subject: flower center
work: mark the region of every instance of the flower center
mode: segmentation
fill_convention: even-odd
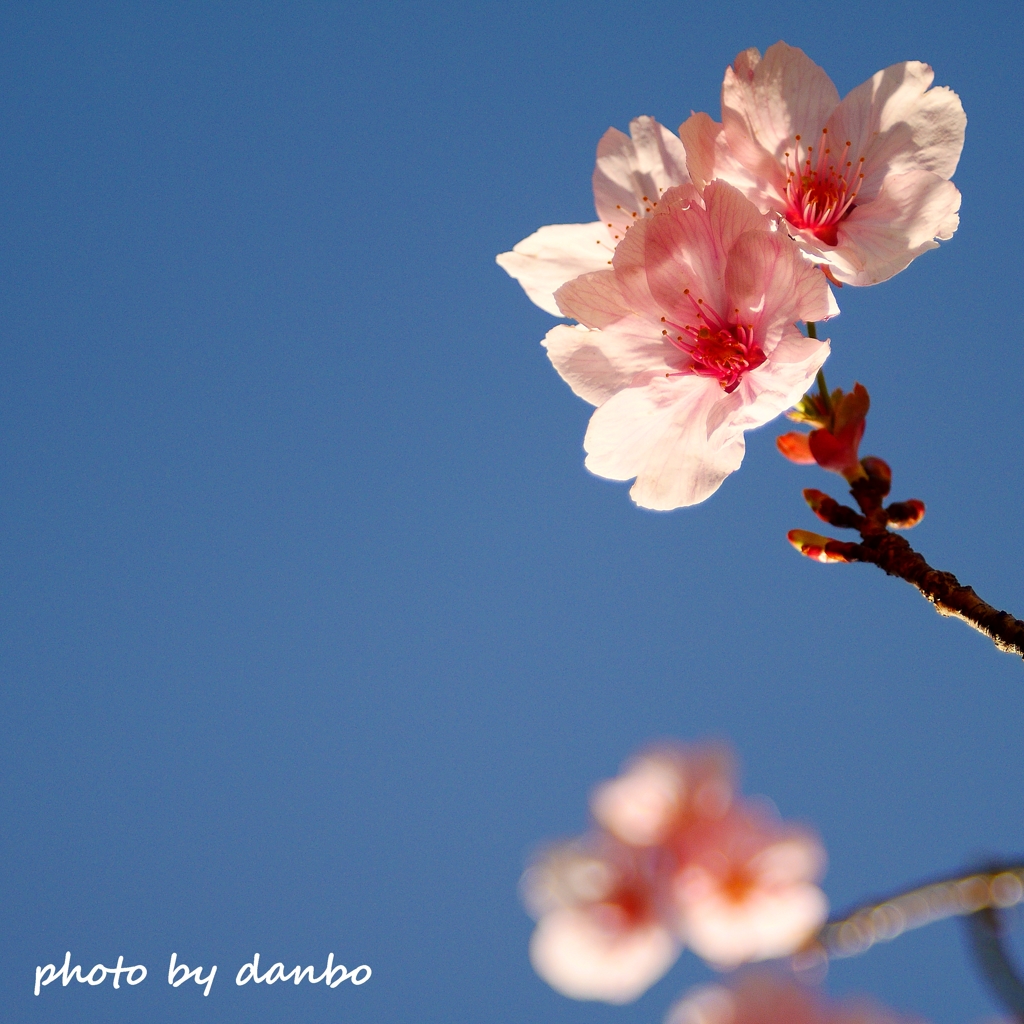
[[[850,158],[851,144],[848,140],[838,160],[833,154],[828,138],[827,129],[823,128],[816,166],[814,162],[814,146],[808,146],[802,162],[799,155],[801,135],[795,136],[796,148],[785,153],[787,175],[786,198],[786,220],[797,229],[809,231],[820,241],[829,246],[838,245],[838,225],[854,208],[854,202],[864,177],[862,170],[865,158],[860,157],[856,164]]]
[[[755,887],[757,880],[748,870],[741,866],[734,866],[720,882],[720,891],[725,899],[736,904],[741,903],[747,899]]]
[[[696,323],[679,325],[661,317],[666,327],[662,333],[673,345],[690,357],[690,365],[668,376],[695,375],[717,379],[725,393],[732,393],[738,386],[745,373],[760,366],[768,358],[754,340],[752,325],[731,324],[700,300],[694,301],[688,289],[683,293],[689,296],[694,309]]]

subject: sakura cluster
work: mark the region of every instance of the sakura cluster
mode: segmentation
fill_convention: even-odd
[[[841,100],[830,78],[800,50],[779,42],[761,56],[755,48],[742,52],[724,74],[721,123],[695,112],[674,133],[648,116],[632,121],[629,136],[611,127],[599,142],[593,187],[598,222],[543,227],[497,259],[539,307],[578,322],[550,329],[543,342],[553,365],[577,395],[596,406],[585,437],[586,465],[594,474],[616,480],[636,479],[630,495],[642,507],[663,510],[698,503],[712,494],[744,458],[744,431],[763,425],[801,400],[829,353],[829,340],[818,340],[813,325],[840,312],[830,285],[868,286],[887,280],[920,255],[952,236],[958,226],[959,192],[950,180],[962,150],[966,119],[958,96],[946,87],[934,87],[931,67],[912,60],[879,71]]]
[[[737,796],[732,758],[722,747],[665,745],[648,751],[627,765],[621,775],[596,787],[590,805],[595,827],[587,835],[551,848],[523,875],[524,900],[538,921],[529,949],[535,970],[555,989],[569,997],[624,1003],[636,999],[671,967],[685,945],[720,969],[791,954],[815,933],[825,920],[828,904],[817,884],[825,868],[824,848],[811,830],[781,821],[769,804]]]

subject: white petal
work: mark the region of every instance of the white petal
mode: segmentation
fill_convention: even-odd
[[[676,351],[658,335],[644,330],[645,324],[637,320],[629,326],[637,328],[635,333],[622,328],[605,331],[593,331],[581,326],[558,325],[550,331],[542,342],[554,367],[577,395],[594,405],[600,405],[631,382],[637,374],[658,367],[669,370],[668,361]]]
[[[946,87],[929,89],[934,77],[932,69],[922,62],[912,61],[889,66],[850,92],[836,109],[829,121],[829,136],[834,148],[844,147],[849,139],[852,159],[865,158],[863,194],[868,197],[876,195],[885,176],[919,170],[928,171],[948,180],[953,174],[963,146],[966,118],[958,96]]]
[[[686,780],[678,765],[662,758],[649,757],[642,760],[625,773],[598,786],[592,794],[590,803],[593,816],[602,827],[627,844],[642,847],[654,846],[664,841],[680,811],[686,792]]]
[[[615,241],[622,237],[632,221],[651,211],[663,193],[672,187],[689,181],[686,165],[686,153],[679,138],[651,117],[643,116],[632,121],[630,125],[631,137],[611,127],[599,142],[593,181],[595,204],[598,215]]]
[[[824,848],[812,836],[796,835],[775,843],[757,854],[749,866],[766,885],[783,885],[795,882],[807,882],[820,878],[825,869],[826,859]]]
[[[708,415],[723,393],[716,381],[692,376],[667,378],[661,373],[642,375],[594,412],[584,442],[587,468],[599,476],[617,480],[637,479],[630,493],[634,501],[642,507],[664,510],[695,504],[711,496],[728,474],[739,468],[745,448],[741,433],[730,437],[723,432],[711,443],[708,437]]]
[[[609,931],[601,927],[593,915],[581,909],[565,908],[543,916],[533,934],[530,944],[530,958],[535,970],[550,985],[563,995],[580,1000],[599,1000],[614,1004],[623,1004],[633,1001],[664,975],[678,956],[679,947],[666,928],[653,924],[623,930]]]
[[[560,286],[580,275],[609,267],[612,249],[607,230],[599,221],[585,224],[550,225],[543,227],[514,246],[513,250],[496,256],[496,261],[508,274],[519,282],[530,299],[544,310],[556,316],[562,315],[552,295]]]
[[[960,193],[952,183],[930,172],[915,171],[886,179],[877,198],[856,208],[840,226],[839,243],[834,256],[847,259],[854,269],[846,269],[833,259],[833,274],[841,281],[855,285],[870,285],[885,281],[902,270],[917,256],[937,246],[936,238],[947,240],[954,233],[959,222]]]
[[[745,898],[738,901],[713,891],[701,899],[689,901],[685,908],[685,931],[687,944],[699,955],[716,966],[730,969],[742,963],[775,958],[791,954],[824,922],[828,911],[828,904],[821,890],[807,882],[787,886],[754,890]]]

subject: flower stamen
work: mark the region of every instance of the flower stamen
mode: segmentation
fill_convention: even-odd
[[[852,144],[848,139],[838,160],[834,161],[827,128],[823,129],[815,166],[813,146],[806,146],[806,155],[802,161],[799,156],[800,135],[795,136],[796,147],[784,154],[787,175],[786,188],[786,220],[798,230],[809,231],[820,241],[829,246],[838,245],[838,225],[852,211],[864,177],[863,171],[864,157],[859,157],[856,164],[849,157]]]
[[[670,335],[667,328],[662,332],[665,339],[691,359],[689,365],[673,373],[667,373],[666,377],[694,375],[716,379],[727,394],[735,391],[744,375],[764,363],[767,357],[754,338],[753,326],[729,322],[714,311],[701,299],[695,300],[687,293],[699,323],[680,325],[662,317],[662,322],[679,333],[674,336]]]

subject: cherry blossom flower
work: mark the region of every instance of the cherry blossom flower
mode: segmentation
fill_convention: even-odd
[[[864,999],[838,1001],[828,1000],[817,992],[777,973],[762,970],[747,972],[729,986],[709,985],[694,989],[672,1007],[665,1019],[665,1024],[916,1024],[913,1018],[904,1018],[887,1008]]]
[[[556,326],[543,340],[551,362],[577,395],[597,406],[585,436],[586,465],[594,474],[616,480],[636,479],[630,495],[641,507],[666,510],[703,501],[740,465],[744,452],[743,431],[765,424],[802,397],[828,354],[828,343],[805,338],[794,322],[824,319],[838,312],[824,276],[802,256],[797,247],[731,185],[712,181],[701,194],[692,184],[667,190],[656,210],[638,220],[617,247],[610,269],[585,274],[562,286],[555,295],[561,311],[581,324]]]
[[[649,859],[611,843],[593,840],[559,846],[525,874],[523,885],[525,901],[539,921],[530,942],[530,958],[536,972],[557,991],[569,997],[620,1004],[632,1001],[663,976],[679,956],[681,945],[659,911],[656,876]]]
[[[707,961],[721,968],[731,968],[743,963],[790,955],[824,923],[829,905],[816,883],[824,873],[825,853],[819,841],[806,830],[780,821],[750,801],[684,837],[683,863],[673,882],[673,894],[680,921],[680,930],[689,946]]]
[[[952,236],[958,225],[960,194],[950,180],[962,150],[966,119],[958,96],[946,87],[931,88],[934,76],[931,66],[911,60],[881,70],[841,100],[830,78],[800,50],[779,41],[762,56],[753,48],[740,53],[726,73],[722,89],[722,125],[702,113],[692,115],[680,128],[692,179],[699,185],[716,177],[732,183],[763,211],[778,214],[801,247],[839,282],[866,286],[884,281],[905,268],[914,258]]]
[[[730,752],[722,746],[709,745],[700,747],[663,746],[649,751],[633,761],[621,775],[598,786],[591,796],[591,811],[596,821],[611,834],[623,842],[638,847],[657,846],[694,823],[717,819],[725,814],[733,800],[734,766]]]
[[[663,193],[673,186],[689,182],[685,153],[678,137],[651,117],[641,116],[630,123],[630,136],[610,127],[599,142],[593,180],[593,190],[599,221],[583,224],[547,225],[518,243],[511,251],[497,256],[497,263],[520,283],[529,298],[547,312],[562,316],[552,295],[560,286],[580,275],[608,267],[615,247],[634,222],[654,210]]]
[[[530,944],[530,958],[538,974],[560,993],[576,998],[625,1003],[638,997],[673,965],[685,942],[717,968],[794,952],[824,920],[825,899],[814,883],[824,867],[824,852],[809,831],[777,820],[759,804],[735,796],[735,770],[730,751],[719,745],[686,746],[661,744],[628,763],[620,776],[596,787],[590,802],[598,828],[582,838],[552,847],[525,872],[521,889],[528,909],[538,922]]]

